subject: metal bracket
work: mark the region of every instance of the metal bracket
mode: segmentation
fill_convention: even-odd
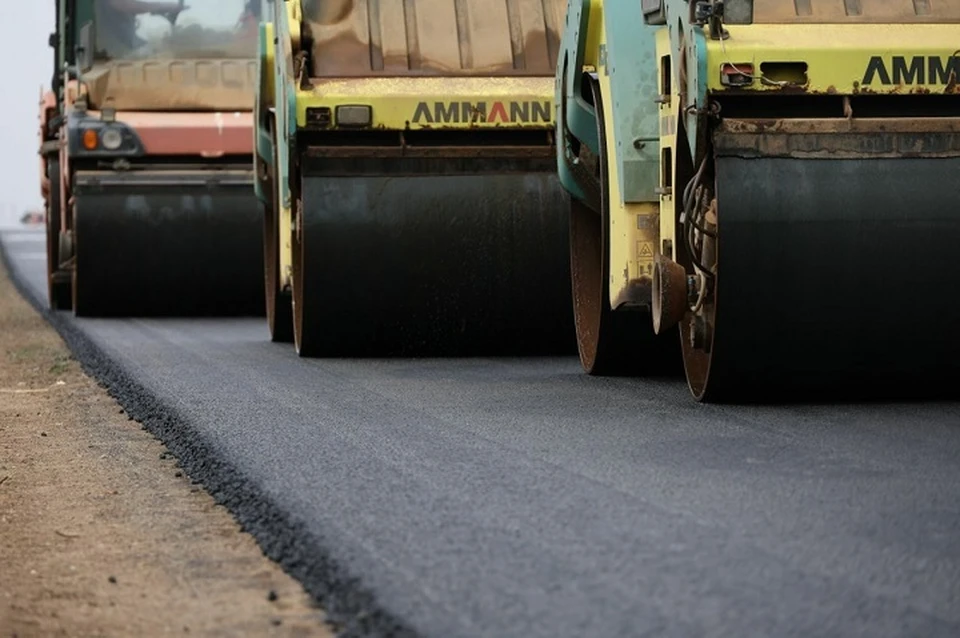
[[[711,39],[717,40],[729,38],[729,32],[723,27],[724,7],[724,0],[704,0],[696,3],[694,14],[694,23],[700,26],[709,24]]]

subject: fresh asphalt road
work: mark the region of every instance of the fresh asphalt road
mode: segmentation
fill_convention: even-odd
[[[389,633],[384,616],[423,636],[870,636],[960,637],[960,403],[720,408],[695,404],[682,382],[587,378],[575,359],[332,361],[298,359],[290,345],[270,344],[263,320],[67,320],[178,418],[168,437],[200,441],[211,458],[188,458],[191,473],[217,484],[217,472],[233,477],[216,491],[242,515],[269,553],[280,560],[331,608],[333,617],[360,633]],[[45,304],[43,235],[7,232],[2,238],[18,277]],[[258,519],[228,494],[233,488],[271,514]]]

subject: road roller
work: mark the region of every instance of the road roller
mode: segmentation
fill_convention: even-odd
[[[955,396],[960,362],[960,301],[953,291],[952,249],[960,242],[960,89],[960,0],[747,0],[603,2],[599,0],[570,0],[557,68],[557,164],[561,182],[571,197],[571,261],[576,332],[582,366],[589,374],[630,374],[643,367],[659,371],[680,361],[693,398],[706,403],[818,398]]]
[[[276,2],[273,19],[261,25],[258,94],[255,108],[257,193],[264,205],[264,257],[266,312],[272,341],[291,342],[302,357],[363,357],[545,355],[575,353],[568,250],[568,196],[556,175],[554,132],[554,73],[565,6],[563,0],[410,0],[403,2],[337,0]]]
[[[41,187],[46,203],[49,302],[52,309],[72,310],[78,316],[263,315],[262,212],[254,191],[253,124],[258,24],[271,3],[254,0],[194,0],[190,2],[132,2],[125,0],[56,0],[56,32],[49,36],[55,63],[50,92],[41,99],[40,131]]]

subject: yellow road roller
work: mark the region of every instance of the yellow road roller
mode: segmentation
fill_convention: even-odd
[[[592,374],[626,374],[644,365],[656,370],[682,359],[690,391],[700,401],[748,401],[787,397],[955,394],[960,363],[960,301],[951,286],[956,273],[952,252],[960,240],[960,87],[960,0],[644,0],[632,2],[570,0],[557,67],[557,164],[562,183],[571,196],[571,239],[576,325],[582,365]]]
[[[293,341],[300,356],[453,356],[574,353],[568,252],[569,202],[556,174],[554,132],[554,69],[564,17],[564,0],[410,0],[406,2],[289,0],[276,3],[273,19],[261,25],[256,123],[256,191],[264,206],[264,260],[267,316],[273,341]]]

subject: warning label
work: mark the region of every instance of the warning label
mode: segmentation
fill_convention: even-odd
[[[637,241],[637,250],[638,272],[639,276],[652,276],[654,257],[654,243],[647,241]]]

